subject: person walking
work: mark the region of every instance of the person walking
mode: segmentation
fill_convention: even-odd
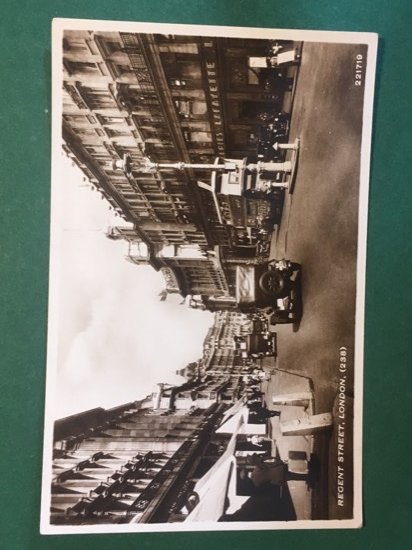
[[[261,401],[254,401],[247,404],[249,411],[249,423],[255,423],[260,424],[266,422],[267,419],[273,417],[280,416],[280,411],[271,410],[266,407],[262,405]]]

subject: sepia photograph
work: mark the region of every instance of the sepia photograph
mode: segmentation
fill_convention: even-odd
[[[377,39],[376,34],[58,19],[53,21],[51,236],[47,367],[41,522],[42,534],[259,529],[357,528],[362,526],[362,414],[365,276],[370,151]]]

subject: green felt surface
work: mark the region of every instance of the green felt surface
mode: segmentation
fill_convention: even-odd
[[[2,429],[0,547],[10,550],[145,548],[167,549],[190,548],[250,548],[269,545],[281,549],[298,548],[404,549],[412,547],[409,534],[410,484],[410,429],[408,411],[411,398],[409,365],[411,298],[410,210],[412,202],[410,156],[410,136],[412,85],[410,24],[412,20],[412,4],[408,0],[320,1],[290,0],[187,1],[171,0],[17,1],[3,0],[0,38],[1,114],[0,181],[1,235],[0,270],[1,290],[0,327],[1,341],[1,423]],[[379,32],[380,37],[372,153],[366,306],[364,445],[364,498],[365,528],[351,531],[283,531],[67,536],[39,536],[39,517],[47,312],[50,166],[50,37],[52,17],[129,20]]]

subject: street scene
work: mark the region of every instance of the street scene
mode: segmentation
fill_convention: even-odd
[[[144,524],[181,526],[243,523],[278,528],[290,520],[309,528],[315,520],[354,520],[353,526],[360,526],[354,472],[360,469],[361,449],[354,453],[354,406],[361,383],[362,365],[355,365],[359,229],[360,205],[362,139],[369,46],[367,40],[332,43],[286,37],[286,31],[263,38],[253,38],[118,31],[114,25],[111,30],[61,28],[61,73],[54,75],[62,84],[62,151],[83,175],[85,186],[101,198],[111,216],[104,239],[122,249],[131,275],[123,290],[145,294],[150,276],[164,282],[152,308],[183,318],[211,319],[211,324],[199,341],[198,356],[179,364],[178,355],[158,355],[163,375],[152,392],[143,391],[148,361],[142,354],[133,369],[141,379],[133,399],[108,407],[98,400],[99,369],[94,376],[93,402],[71,414],[50,419],[50,448],[45,450],[42,529],[46,532],[75,532],[76,528],[97,532],[102,524],[118,528]],[[122,338],[134,343],[140,312],[135,311]],[[106,344],[116,354],[116,323]],[[153,331],[148,318],[140,338],[151,339]],[[56,381],[68,372],[58,361],[54,365]],[[180,339],[178,322],[168,328],[169,338]],[[126,370],[115,385],[131,385]],[[172,370],[178,382],[168,381]]]

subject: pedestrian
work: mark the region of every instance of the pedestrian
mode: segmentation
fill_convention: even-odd
[[[277,416],[280,416],[280,411],[271,410],[264,406],[258,402],[253,402],[247,405],[249,410],[249,422],[259,424],[264,423],[269,418]]]
[[[254,461],[255,467],[250,474],[250,478],[255,486],[256,487],[264,486],[268,483],[272,485],[281,485],[286,482],[291,480],[308,481],[308,474],[302,474],[289,471],[287,465],[278,457],[266,458],[262,458],[257,455]]]
[[[281,485],[286,481],[287,466],[279,459],[273,459],[273,461],[269,463],[259,460],[250,474],[250,478],[254,486],[258,488],[267,486],[267,484],[276,485]]]
[[[261,401],[264,394],[262,391],[252,390],[253,391],[248,391],[247,394],[248,401],[254,401],[259,399]]]

